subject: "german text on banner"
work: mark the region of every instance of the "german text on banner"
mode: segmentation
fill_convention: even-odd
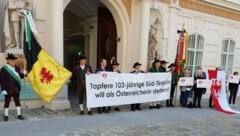
[[[142,103],[169,99],[170,95],[171,83],[171,77],[172,79],[171,73],[148,73],[134,74],[124,73],[120,74],[116,73],[108,73],[110,72],[102,74],[94,74],[86,75],[87,102],[87,107],[89,108],[107,106],[118,105],[122,105],[136,103]],[[108,76],[112,79],[107,82],[102,82],[100,76],[104,76],[107,80]],[[114,81],[113,78],[117,78]]]

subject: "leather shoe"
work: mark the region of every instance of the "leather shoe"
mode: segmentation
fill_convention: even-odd
[[[20,120],[24,120],[25,119],[21,116],[23,115],[19,115],[16,117]]]
[[[117,107],[113,110],[117,111],[120,111],[119,107]]]
[[[4,120],[4,121],[8,121],[9,120],[7,115],[6,117],[5,115]]]
[[[80,111],[79,115],[83,115],[84,113],[84,111]]]
[[[92,112],[90,111],[88,111],[88,115],[92,115]]]

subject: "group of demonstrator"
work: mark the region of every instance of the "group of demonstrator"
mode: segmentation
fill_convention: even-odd
[[[21,106],[19,98],[21,87],[19,78],[24,76],[20,73],[20,69],[15,65],[15,61],[17,58],[12,53],[8,53],[6,58],[7,64],[1,68],[0,74],[0,78],[1,92],[5,97],[4,112],[4,121],[8,121],[8,110],[11,99],[13,97],[17,111],[17,118],[20,120],[24,120],[24,118],[21,114]],[[92,67],[86,64],[87,57],[82,55],[78,55],[78,64],[74,68],[72,79],[76,79],[77,88],[78,100],[80,111],[80,115],[84,115],[84,110],[83,106],[86,94],[86,79],[85,75],[93,73]],[[194,86],[186,86],[180,87],[181,94],[180,97],[180,103],[182,107],[188,107],[188,98],[192,91],[194,92],[193,101],[193,108],[201,108],[201,100],[202,96],[207,90],[203,88],[197,88],[196,83],[197,79],[206,79],[206,73],[202,71],[202,67],[198,66],[196,71],[194,75],[193,74],[194,80]],[[179,76],[176,72],[176,67],[177,65],[173,63],[168,66],[168,68],[171,70],[167,71],[167,65],[169,63],[164,60],[159,60],[155,59],[155,60],[152,64],[152,66],[148,72],[156,73],[161,72],[172,72],[172,78],[170,96],[169,100],[166,100],[166,107],[174,107],[173,100],[175,89],[177,85]],[[98,73],[102,71],[122,73],[119,70],[119,63],[114,59],[111,63],[111,71],[107,67],[107,59],[100,59],[100,67],[95,70],[95,73]],[[229,92],[230,90],[229,104],[234,107],[236,99],[238,90],[239,84],[229,83]],[[146,71],[141,70],[141,63],[137,62],[133,64],[133,71],[129,72],[134,74],[142,73],[146,73]],[[158,101],[156,102],[149,102],[149,109],[159,109],[164,106]],[[98,107],[98,114],[105,113],[109,113],[112,107]],[[141,110],[140,103],[131,104],[131,111]],[[191,76],[188,68],[184,68],[183,72],[180,76],[187,77]],[[212,105],[212,98],[210,95],[209,102],[209,107],[211,108],[215,105]],[[88,108],[88,114],[91,115],[93,114],[90,108]],[[114,109],[116,111],[120,111],[120,109],[117,105]],[[237,72],[232,73],[237,76],[240,74]],[[218,67],[216,70],[220,70]]]

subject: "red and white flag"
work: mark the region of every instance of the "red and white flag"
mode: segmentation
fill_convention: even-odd
[[[208,70],[209,78],[210,79],[212,80],[211,91],[212,99],[215,106],[216,110],[229,114],[240,114],[240,112],[232,109],[229,105],[227,100],[226,85],[226,72],[224,71]]]

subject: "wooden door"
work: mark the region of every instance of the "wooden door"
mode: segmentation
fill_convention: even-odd
[[[110,68],[110,61],[112,57],[115,57],[116,59],[117,51],[117,31],[115,22],[113,17],[110,11],[106,8],[100,7],[98,10],[98,41],[97,62],[97,66],[100,66],[100,59],[102,59],[103,58],[107,60],[108,64],[108,68]]]

